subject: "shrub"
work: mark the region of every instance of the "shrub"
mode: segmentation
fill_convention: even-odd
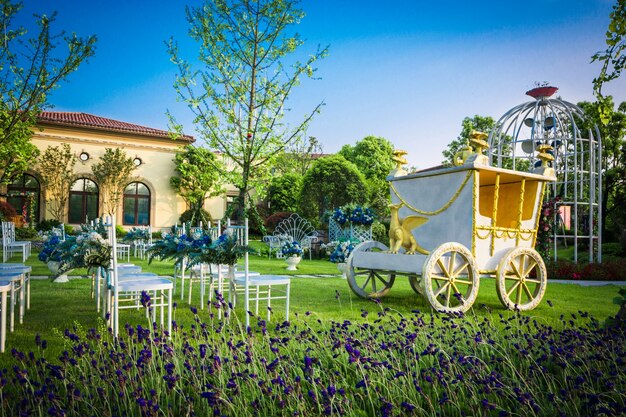
[[[40,221],[37,224],[35,228],[38,231],[44,232],[49,231],[54,227],[58,227],[61,223],[58,220],[54,219],[46,219]]]
[[[372,239],[379,242],[387,244],[389,240],[388,231],[386,225],[378,221],[375,221],[372,225]]]
[[[16,240],[29,240],[38,237],[38,235],[37,230],[31,227],[24,227],[20,228],[16,228],[15,231],[16,236]]]
[[[180,222],[185,224],[190,223],[192,227],[199,226],[201,220],[203,227],[207,228],[212,219],[211,215],[203,208],[197,209],[190,209],[185,211],[179,218]]]
[[[127,231],[120,225],[116,225],[115,232],[116,238],[119,238],[124,237],[127,233]]]
[[[13,216],[17,215],[15,208],[5,201],[0,201],[0,215],[3,219],[7,219]]]
[[[277,225],[282,221],[294,214],[293,212],[277,212],[269,216],[265,221],[265,225],[269,233],[273,232]]]
[[[577,263],[567,260],[560,259],[555,262],[551,261],[546,264],[547,271],[549,279],[580,280],[605,281],[622,281],[626,280],[626,259],[622,258],[614,258],[606,260],[601,263]]]
[[[612,242],[610,243],[606,243],[602,244],[602,252],[603,256],[616,257],[622,256],[625,254],[623,250],[623,248],[621,244],[616,242]]]

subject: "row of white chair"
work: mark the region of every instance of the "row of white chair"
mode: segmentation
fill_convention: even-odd
[[[7,310],[10,310],[9,329],[12,333],[14,331],[15,313],[15,307],[19,302],[19,323],[22,324],[24,318],[25,310],[30,308],[30,276],[32,268],[23,264],[10,264],[4,263],[0,265],[0,352],[4,352],[6,342]]]

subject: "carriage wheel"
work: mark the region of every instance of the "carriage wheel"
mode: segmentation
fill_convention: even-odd
[[[496,276],[496,284],[498,297],[504,306],[509,309],[526,310],[534,309],[539,303],[544,295],[547,284],[547,273],[545,265],[541,256],[534,249],[528,248],[513,248],[503,257],[499,264]]]
[[[389,291],[393,285],[395,280],[395,274],[378,270],[355,268],[352,261],[353,257],[351,254],[347,262],[348,266],[348,270],[346,274],[348,283],[352,291],[361,298],[377,298],[385,296]],[[381,243],[373,241],[360,243],[352,252],[382,252],[389,249]]]
[[[421,295],[424,295],[423,286],[421,285],[421,281],[419,277],[416,275],[409,275],[408,278],[411,288],[417,293]]]
[[[438,246],[427,258],[422,269],[422,278],[425,296],[433,308],[441,312],[463,312],[469,309],[477,297],[480,279],[477,266],[471,252],[463,245],[454,242],[450,242]]]

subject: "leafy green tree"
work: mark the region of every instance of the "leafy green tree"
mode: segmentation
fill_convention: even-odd
[[[208,198],[221,194],[223,191],[220,173],[224,168],[222,163],[216,158],[215,154],[208,149],[191,145],[186,145],[181,152],[177,152],[174,159],[176,175],[170,178],[170,185],[187,203],[191,212],[191,216],[190,220],[192,224],[198,224],[198,221],[204,221],[206,225],[207,220],[202,210],[204,201]]]
[[[114,215],[116,213],[122,198],[124,190],[132,178],[132,174],[136,167],[131,157],[127,157],[125,152],[119,148],[114,149],[106,148],[104,155],[99,158],[99,162],[92,165],[92,173],[100,187],[100,198],[102,202],[103,209],[106,214]]]
[[[59,222],[64,222],[67,203],[69,196],[69,190],[73,180],[74,170],[77,159],[68,144],[62,144],[61,147],[53,146],[48,146],[39,159],[39,170],[42,182],[45,188],[45,192],[46,208],[53,218]]]
[[[465,117],[462,122],[462,128],[461,132],[457,138],[448,144],[447,148],[442,153],[445,159],[443,160],[442,164],[446,166],[452,166],[453,164],[455,154],[468,144],[470,135],[473,130],[480,131],[489,134],[494,129],[496,122],[492,117],[476,115],[473,118]]]
[[[586,131],[596,125],[600,131],[600,135],[602,142],[602,167],[603,171],[602,192],[602,240],[612,240],[618,238],[622,229],[626,228],[626,214],[624,214],[624,207],[626,203],[626,167],[626,102],[622,102],[616,110],[611,96],[606,96],[602,102],[581,102],[577,105],[582,108],[586,117],[581,123],[581,131]]]
[[[300,198],[300,212],[319,226],[321,222],[325,211],[351,203],[364,204],[367,200],[367,187],[365,178],[355,165],[340,155],[334,155],[317,159],[304,177]]]
[[[323,151],[322,147],[317,138],[311,136],[307,139],[299,138],[276,157],[273,162],[272,167],[274,174],[278,174],[295,173],[301,176],[304,176],[314,161]]]
[[[38,113],[49,105],[48,98],[52,90],[57,87],[84,62],[94,54],[96,38],[93,36],[82,38],[62,32],[57,34],[51,33],[51,27],[57,14],[35,16],[38,29],[34,37],[27,37],[27,30],[15,23],[16,17],[24,5],[20,2],[13,2],[9,0],[0,0],[0,27],[2,31],[0,49],[0,184],[9,183],[14,176],[23,172],[34,163],[39,153],[36,147],[31,143],[32,129],[36,124]],[[61,52],[57,49],[60,45],[64,46],[65,52]]]
[[[606,35],[606,41],[607,49],[603,51],[598,52],[592,56],[592,62],[598,61],[602,63],[602,67],[598,76],[593,80],[594,90],[597,99],[600,104],[600,119],[602,124],[608,123],[611,117],[612,109],[612,99],[609,103],[602,93],[602,88],[604,84],[620,77],[622,71],[626,66],[626,54],[624,53],[626,49],[626,0],[617,0],[610,15],[610,20]]]
[[[267,199],[271,213],[282,211],[297,212],[298,210],[298,200],[302,186],[303,177],[297,173],[292,172],[279,176],[273,178],[268,188]]]
[[[292,128],[283,122],[287,101],[294,87],[300,83],[301,77],[313,77],[316,70],[312,65],[327,54],[327,48],[319,49],[304,62],[289,60],[288,64],[284,62],[285,57],[292,55],[303,42],[297,34],[291,34],[287,31],[305,15],[298,7],[299,0],[205,0],[201,7],[191,7],[186,10],[191,37],[200,44],[199,60],[204,68],[197,70],[180,56],[176,42],[169,41],[168,51],[179,72],[174,86],[179,96],[194,114],[198,133],[211,147],[223,153],[236,168],[223,171],[222,176],[239,189],[237,203],[240,214],[247,208],[250,191],[255,188],[260,195],[269,174],[269,167],[273,159],[306,130],[307,126],[323,103],[319,104]],[[170,115],[174,130],[180,133],[182,129]]]
[[[354,146],[348,145],[344,145],[339,153],[349,161],[355,164],[361,173],[363,173],[366,179],[368,188],[368,202],[371,207],[379,216],[383,217],[389,215],[389,210],[388,205],[390,201],[389,190],[389,186],[386,179],[395,164],[392,159],[394,148],[392,144],[385,138],[372,136],[368,136],[357,142]]]

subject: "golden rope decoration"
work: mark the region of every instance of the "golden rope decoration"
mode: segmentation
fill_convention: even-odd
[[[391,189],[394,193],[404,205],[411,210],[419,214],[433,216],[441,213],[449,208],[458,197],[471,177],[472,173],[472,170],[469,170],[465,178],[460,186],[456,191],[450,200],[443,206],[439,209],[434,211],[425,211],[414,207],[407,202],[399,193],[392,182],[390,184]]]

